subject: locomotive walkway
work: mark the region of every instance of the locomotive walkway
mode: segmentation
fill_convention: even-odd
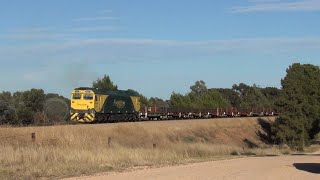
[[[97,180],[104,179],[117,180],[138,179],[167,180],[176,179],[187,180],[200,179],[209,180],[213,179],[234,180],[232,179],[243,180],[253,179],[258,180],[277,180],[296,179],[313,180],[320,179],[320,151],[313,154],[296,155],[272,157],[256,157],[237,159],[217,161],[199,163],[177,166],[159,168],[140,170],[122,173],[114,173],[102,174],[88,177],[76,178],[74,179]]]

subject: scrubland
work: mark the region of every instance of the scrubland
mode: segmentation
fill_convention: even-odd
[[[289,149],[281,149],[267,145],[268,126],[275,118],[243,118],[227,119],[189,120],[150,122],[119,123],[111,124],[88,124],[38,127],[0,127],[0,179],[23,179],[46,178],[61,178],[108,171],[119,171],[144,166],[161,166],[234,157],[240,157],[248,155],[279,155],[285,153],[289,153]],[[36,137],[33,141],[30,133],[35,133]]]

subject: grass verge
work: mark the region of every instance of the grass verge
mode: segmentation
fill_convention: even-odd
[[[22,127],[18,128],[4,127],[0,127],[0,179],[24,179],[47,178],[59,178],[92,174],[94,173],[110,171],[119,171],[130,168],[142,166],[157,166],[178,164],[191,162],[217,159],[234,156],[253,155],[278,155],[282,154],[281,150],[274,148],[269,148],[265,143],[261,135],[264,133],[263,129],[256,118],[243,118],[239,119],[224,119],[181,121],[151,122],[107,124],[87,125],[74,125],[39,127]],[[31,140],[31,132],[36,134],[35,140]],[[265,121],[272,121],[272,119],[265,119]]]

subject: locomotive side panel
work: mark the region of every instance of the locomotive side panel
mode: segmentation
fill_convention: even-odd
[[[135,110],[136,112],[140,112],[141,108],[141,106],[140,97],[138,96],[130,96],[132,102]]]
[[[106,100],[108,97],[108,95],[96,94],[95,97],[95,102],[94,104],[95,112],[99,112],[103,111],[104,104]]]
[[[103,107],[103,113],[135,113],[135,109],[132,101],[130,97],[131,96],[124,96],[110,95],[106,100]]]

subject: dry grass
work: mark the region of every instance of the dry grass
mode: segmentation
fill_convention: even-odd
[[[73,176],[113,170],[117,171],[136,166],[151,166],[176,164],[189,162],[195,160],[213,159],[219,157],[229,156],[235,152],[238,154],[275,155],[282,153],[277,149],[266,148],[266,144],[260,139],[256,132],[263,131],[256,118],[243,118],[241,119],[224,119],[181,121],[147,122],[133,123],[104,124],[92,125],[73,125],[42,127],[26,127],[20,128],[4,127],[0,127],[0,179],[14,179],[57,178]],[[31,138],[31,132],[36,132],[36,141],[32,143]],[[257,147],[249,149],[248,144],[244,140],[248,141]],[[108,137],[111,137],[111,145],[108,147]],[[152,144],[156,144],[155,150]],[[266,119],[270,121],[274,119]]]

